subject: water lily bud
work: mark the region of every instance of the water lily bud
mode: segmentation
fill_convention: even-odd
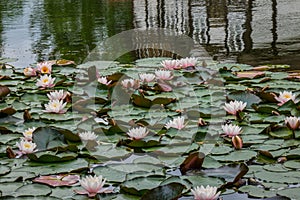
[[[204,118],[199,118],[198,121],[198,126],[204,126],[208,124],[202,119]]]
[[[241,138],[238,136],[233,136],[232,139],[232,143],[235,149],[242,149],[243,143],[242,138]]]
[[[277,160],[278,163],[283,163],[287,161],[287,158],[283,156],[284,157],[279,157]]]

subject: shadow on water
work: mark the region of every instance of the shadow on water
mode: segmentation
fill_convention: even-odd
[[[164,28],[171,29],[180,34],[185,34],[194,39],[196,51],[198,46],[200,51],[204,48],[213,59],[221,61],[246,63],[254,65],[269,64],[289,64],[295,68],[300,68],[300,36],[299,32],[300,14],[299,8],[300,4],[298,0],[285,1],[275,0],[254,1],[250,0],[181,0],[177,1],[155,0],[98,0],[80,1],[70,0],[66,1],[54,0],[20,0],[16,1],[2,0],[0,4],[0,57],[14,57],[20,59],[15,64],[19,67],[24,67],[32,63],[43,60],[64,58],[74,60],[78,63],[83,62],[86,57],[96,46],[100,42],[120,32],[136,28]],[[122,62],[130,62],[140,57],[165,56],[175,57],[171,54],[164,54],[157,50],[142,49],[125,54],[118,60]]]

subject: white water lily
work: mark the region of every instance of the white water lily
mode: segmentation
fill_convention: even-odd
[[[280,92],[278,98],[276,95],[275,99],[279,102],[278,105],[280,106],[287,102],[287,101],[291,100],[296,103],[297,103],[296,99],[296,95],[291,92],[287,91],[282,91],[284,92]]]
[[[48,104],[45,104],[45,112],[52,113],[56,113],[61,114],[66,112],[66,110],[64,110],[65,107],[67,103],[65,102],[64,104],[62,100],[50,100]]]
[[[172,128],[174,128],[180,130],[184,128],[185,127],[184,120],[185,120],[184,117],[176,117],[178,118],[174,118],[174,119],[169,121],[165,126],[167,129]]]
[[[109,189],[110,188],[105,188],[103,187],[106,181],[106,179],[101,176],[102,175],[98,176],[94,175],[94,176],[89,175],[84,178],[83,178],[79,181],[80,183],[82,188],[84,188],[84,191],[80,191],[76,190],[74,191],[78,194],[86,194],[90,197],[95,197],[97,194],[102,193],[107,193]]]
[[[190,58],[188,57],[186,58],[180,59],[179,62],[180,67],[184,69],[184,68],[191,67],[195,67],[197,63],[197,58],[191,57]]]
[[[23,134],[24,138],[28,141],[31,141],[32,140],[33,132],[37,129],[34,127],[30,128],[29,128],[23,132]]]
[[[225,106],[222,107],[229,113],[233,115],[236,115],[237,113],[238,112],[243,111],[247,105],[247,103],[246,102],[238,101],[234,100],[236,101],[230,101],[229,103],[225,103]]]
[[[192,194],[194,195],[194,199],[197,200],[217,200],[220,194],[220,190],[218,193],[217,191],[217,187],[213,187],[208,185],[205,187],[201,185],[200,187],[198,186],[194,187],[196,188],[191,189]]]
[[[110,81],[112,80],[108,81],[107,77],[103,76],[104,77],[100,77],[97,79],[99,83],[106,85],[108,85],[113,81]]]
[[[52,78],[50,74],[49,77],[46,73],[45,75],[41,76],[39,80],[38,80],[36,84],[38,87],[45,88],[51,88],[55,86],[54,82],[55,80],[55,78]]]
[[[164,70],[156,70],[155,73],[156,78],[162,80],[170,80],[174,77],[173,76],[171,72],[172,71]]]
[[[146,137],[149,132],[146,127],[138,127],[130,129],[127,133],[127,135],[133,139],[138,140]]]
[[[238,125],[227,124],[226,125],[222,125],[222,129],[223,129],[225,135],[229,137],[232,137],[240,134],[242,131],[241,127],[237,126]]]
[[[45,74],[51,74],[52,70],[52,62],[50,62],[44,61],[46,62],[41,62],[37,64],[37,68],[40,73]]]
[[[36,76],[36,70],[31,67],[28,67],[24,69],[23,72],[26,77],[29,77]]]
[[[140,85],[139,80],[129,79],[124,79],[123,81],[122,79],[121,85],[125,88],[132,89],[136,89],[140,87]]]
[[[146,82],[147,83],[151,82],[155,79],[155,75],[154,74],[146,73],[141,73],[143,74],[139,74],[139,76],[142,82]]]
[[[36,144],[31,141],[26,141],[28,140],[21,139],[21,141],[16,143],[16,145],[19,149],[21,155],[26,154],[28,154],[34,152],[36,147]]]
[[[68,93],[69,92],[67,92],[63,90],[57,90],[52,92],[51,92],[47,94],[47,97],[51,100],[64,100],[66,97]]]
[[[83,132],[79,133],[79,137],[82,138],[80,139],[85,141],[92,140],[96,140],[98,137],[95,133],[90,131],[85,131],[87,132]]]
[[[169,70],[180,69],[180,64],[178,60],[165,60],[161,62],[161,64],[165,69]]]
[[[299,128],[300,124],[300,119],[299,117],[291,116],[290,117],[286,117],[285,119],[285,123],[291,130],[295,130]]]

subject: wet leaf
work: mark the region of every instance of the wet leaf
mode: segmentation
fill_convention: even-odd
[[[242,72],[237,72],[236,75],[237,77],[242,78],[247,78],[251,79],[261,77],[265,75],[265,73],[260,71],[244,71]]]
[[[10,89],[6,86],[0,85],[0,98],[7,96],[10,92]]]
[[[55,187],[62,186],[69,186],[73,185],[78,182],[80,178],[79,175],[61,174],[57,175],[52,175],[44,176],[40,176],[34,179],[33,178],[33,182],[41,183]]]
[[[205,158],[205,154],[204,154],[200,152],[193,152],[195,153],[191,153],[180,166],[180,170],[182,174],[186,174],[186,172],[193,169],[197,169],[200,170],[202,166],[203,162]]]
[[[50,194],[51,192],[51,188],[45,185],[37,184],[27,184],[29,185],[25,185],[17,189],[16,192],[17,196],[46,196]]]
[[[164,185],[150,190],[144,194],[141,198],[141,200],[155,200],[153,199],[165,200],[176,199],[180,197],[181,195],[182,190],[183,192],[184,187],[182,184],[176,183],[169,183],[171,184]]]

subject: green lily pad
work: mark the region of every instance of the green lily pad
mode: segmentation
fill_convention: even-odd
[[[291,199],[295,199],[295,200],[300,198],[300,188],[288,188],[290,189],[286,189],[278,191],[277,194],[281,196],[287,197]]]
[[[265,190],[256,186],[248,185],[246,186],[242,186],[244,187],[239,188],[239,191],[248,193],[250,196],[254,197],[263,198],[272,197],[276,196],[276,191],[271,191]]]
[[[51,192],[51,188],[45,185],[37,184],[27,184],[29,185],[25,185],[19,188],[14,192],[16,192],[16,196],[46,196],[50,194]]]

